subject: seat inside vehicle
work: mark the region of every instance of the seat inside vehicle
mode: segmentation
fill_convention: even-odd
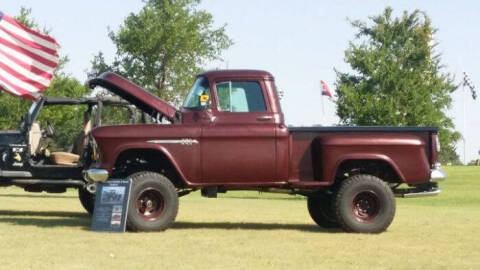
[[[29,151],[31,156],[34,156],[39,152],[40,148],[40,143],[42,136],[40,125],[38,122],[34,122],[32,125],[28,135],[29,143]]]
[[[77,136],[73,145],[72,153],[68,152],[56,151],[50,153],[50,158],[52,162],[56,165],[60,165],[73,166],[77,165],[84,150],[88,143],[88,139],[87,137],[92,128],[92,122],[90,118],[86,116],[86,123],[84,124],[84,128]]]
[[[62,165],[73,166],[78,164],[80,157],[79,155],[70,153],[68,152],[54,152],[50,153],[50,158],[52,162],[56,165]]]

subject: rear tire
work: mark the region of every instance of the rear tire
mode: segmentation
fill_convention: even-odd
[[[320,194],[315,197],[308,197],[307,201],[307,205],[309,213],[314,222],[321,227],[326,228],[338,228],[339,225],[336,219],[335,213],[333,210],[332,200],[332,196],[327,194]]]
[[[168,228],[175,220],[178,210],[178,195],[175,187],[169,179],[160,174],[152,172],[140,172],[131,175],[132,183],[131,193],[127,218],[127,228],[132,231],[162,231]]]
[[[81,187],[79,188],[78,189],[78,194],[81,204],[87,212],[91,215],[93,215],[94,208],[95,202],[95,194],[90,193],[89,191],[82,187]]]
[[[393,220],[396,208],[394,195],[388,184],[375,176],[359,174],[350,177],[341,183],[340,187],[335,197],[334,206],[336,217],[340,225],[345,231],[363,233],[378,233],[386,230]]]

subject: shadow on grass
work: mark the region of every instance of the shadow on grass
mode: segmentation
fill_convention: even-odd
[[[172,225],[172,229],[212,229],[235,230],[289,230],[309,232],[321,232],[332,233],[343,232],[339,229],[328,229],[322,228],[316,225],[304,224],[293,224],[271,223],[243,223],[221,222],[184,222],[180,221],[176,222]]]
[[[24,194],[26,195],[20,194],[0,194],[0,197],[4,197],[23,198],[63,198],[65,199],[78,198],[78,196],[64,195],[53,195],[44,193],[40,193],[35,195],[33,194]]]
[[[15,225],[31,226],[35,226],[43,228],[54,227],[78,227],[89,228],[90,226],[91,220],[90,216],[86,213],[69,212],[57,211],[42,212],[34,211],[20,211],[4,210],[0,210],[0,223],[9,223]]]
[[[230,195],[227,195],[223,196],[219,196],[219,198],[232,199],[245,199],[252,200],[250,199],[261,200],[302,200],[306,201],[306,198],[304,197],[299,197],[301,196],[296,197],[292,196],[293,197],[262,197],[261,195],[259,196],[242,196]]]

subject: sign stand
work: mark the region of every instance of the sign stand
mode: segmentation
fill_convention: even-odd
[[[94,210],[91,229],[94,231],[113,232],[125,232],[128,207],[131,187],[131,179],[113,179],[102,183],[97,183],[97,187]]]

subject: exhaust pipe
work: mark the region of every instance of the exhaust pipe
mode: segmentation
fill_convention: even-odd
[[[96,192],[96,183],[88,183],[86,187],[86,190],[92,194],[95,194]]]

